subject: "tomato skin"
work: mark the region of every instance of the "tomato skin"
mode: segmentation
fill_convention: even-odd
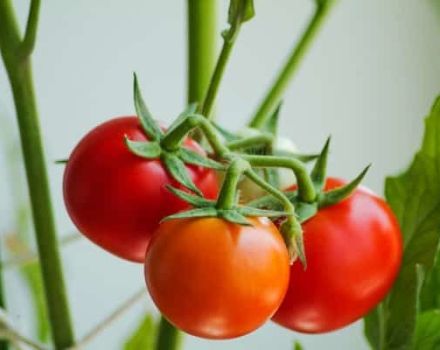
[[[384,298],[396,278],[402,258],[402,238],[397,220],[386,202],[361,186],[347,199],[335,205],[321,209],[316,216],[303,224],[307,267],[306,271],[298,261],[291,266],[291,278],[288,291],[282,304],[273,319],[276,323],[293,330],[306,333],[319,333],[331,331],[345,326],[362,317]],[[326,190],[342,186],[345,181],[329,177],[326,184]]]
[[[168,184],[181,188],[168,174],[160,160],[149,160],[132,154],[124,142],[124,136],[137,141],[145,141],[147,139],[136,116],[116,118],[101,124],[87,134],[79,143],[71,154],[65,170],[63,188],[65,204],[72,220],[79,230],[92,241],[108,251],[120,257],[131,261],[143,263],[147,246],[152,234],[157,228],[161,219],[168,215],[188,208],[187,204],[172,194],[164,186]],[[200,167],[188,166],[191,177],[206,197],[215,199],[218,191],[217,179],[214,171]],[[184,142],[186,147],[199,152],[204,152],[196,142],[189,139]]]
[[[146,254],[145,271],[146,284],[153,300],[164,316],[173,324],[186,332],[196,336],[214,339],[226,339],[240,336],[252,331],[260,326],[272,316],[280,304],[287,289],[289,274],[289,258],[285,244],[277,228],[266,218],[250,219],[254,226],[243,226],[225,221],[218,218],[202,218],[196,219],[171,220],[162,224],[154,236]]]

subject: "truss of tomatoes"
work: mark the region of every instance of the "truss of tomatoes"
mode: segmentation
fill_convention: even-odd
[[[314,203],[300,203],[296,186],[286,189],[285,193],[297,209],[304,233],[304,248],[307,264],[298,260],[291,262],[285,240],[279,229],[283,222],[282,212],[274,218],[264,217],[265,210],[273,215],[275,206],[273,198],[266,197],[242,207],[238,205],[234,216],[220,215],[216,203],[220,187],[218,175],[219,162],[207,157],[207,152],[190,137],[185,137],[177,149],[171,151],[162,147],[161,141],[167,133],[152,120],[135,83],[136,116],[115,118],[96,127],[81,140],[69,157],[64,176],[64,197],[68,213],[79,230],[92,241],[114,255],[133,262],[144,263],[146,284],[150,295],[163,316],[181,330],[196,336],[214,339],[233,338],[252,332],[270,319],[291,330],[308,333],[328,332],[348,325],[360,318],[381,301],[390,289],[398,272],[402,255],[401,234],[395,217],[385,202],[366,188],[356,186],[364,174],[351,183],[335,178],[325,178],[325,166],[328,144],[324,148],[311,174],[317,193]],[[178,214],[190,210],[194,214],[189,217]]]

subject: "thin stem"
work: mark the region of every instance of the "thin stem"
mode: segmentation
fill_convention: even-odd
[[[201,102],[206,92],[214,66],[216,43],[216,0],[187,0],[188,32],[188,76],[187,80],[188,84],[188,94],[187,103]]]
[[[21,254],[3,262],[2,265],[4,269],[8,269],[14,267],[18,267],[16,266],[22,267],[33,263],[38,262],[39,258],[38,256],[38,252],[29,251],[29,252]],[[75,233],[67,236],[63,237],[59,240],[59,244],[61,247],[66,246],[78,241],[82,237],[79,233]]]
[[[272,114],[280,102],[289,84],[307,51],[311,45],[326,17],[334,1],[332,0],[318,4],[316,9],[301,38],[290,54],[286,62],[278,74],[271,86],[248,125],[255,128],[258,128],[262,126]]]
[[[301,199],[306,202],[313,202],[316,197],[316,191],[313,183],[303,163],[296,159],[286,157],[270,156],[251,155],[243,154],[242,157],[248,161],[252,166],[257,167],[278,167],[291,169],[294,173],[298,183],[298,192]]]
[[[207,92],[205,96],[203,104],[200,110],[203,115],[209,119],[212,119],[212,115],[211,115],[215,100],[225,68],[233,48],[235,40],[229,41],[225,40],[216,65],[215,70],[213,75]]]
[[[163,317],[161,317],[159,325],[158,334],[155,345],[155,350],[176,350],[180,349],[182,341],[182,334],[170,323]]]
[[[0,308],[0,338],[4,338],[9,340],[12,344],[18,343],[22,343],[28,346],[33,349],[38,350],[48,350],[45,346],[34,341],[28,338],[20,333],[16,330],[14,328],[9,319],[7,314],[3,308]]]
[[[146,296],[146,292],[144,287],[137,292],[116,309],[107,317],[89,332],[74,346],[69,349],[72,350],[77,350],[84,349],[91,341],[108,327],[116,321],[123,315],[133,306],[136,304]]]
[[[19,60],[21,42],[16,42],[19,37],[18,28],[10,0],[1,0],[0,5],[0,47],[12,89],[19,127],[20,135],[29,190],[38,250],[41,263],[45,293],[54,343],[56,349],[64,349],[72,345],[74,341],[60,257],[59,253],[46,168],[35,97],[31,70],[30,57],[25,57]],[[30,16],[36,16],[35,12],[30,11]],[[29,22],[38,21],[30,19]]]
[[[232,209],[236,203],[236,199],[237,187],[241,176],[246,169],[249,168],[249,163],[239,158],[236,158],[231,162],[226,171],[220,193],[219,194],[216,206],[218,210],[219,209]]]
[[[31,54],[34,48],[35,44],[38,25],[40,4],[40,0],[31,0],[31,2],[25,34],[22,42],[20,46],[20,50],[19,55],[25,58]]]
[[[201,128],[207,140],[217,155],[222,156],[230,152],[228,149],[222,142],[217,132],[210,122],[200,115],[196,114],[197,115],[189,115],[173,128],[168,131],[161,142],[161,146],[166,150],[173,151],[178,149],[189,132],[197,128]]]

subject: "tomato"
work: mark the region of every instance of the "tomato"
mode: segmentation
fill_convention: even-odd
[[[153,300],[164,316],[173,324],[186,332],[199,337],[222,339],[237,337],[252,331],[260,326],[272,316],[279,306],[287,289],[289,274],[289,257],[284,241],[276,227],[266,218],[249,218],[253,226],[243,226],[216,218],[199,218],[171,220],[163,223],[155,234],[147,251],[145,265],[146,284]]]
[[[305,249],[307,260],[307,266],[305,270],[298,261],[291,266],[291,277],[288,291],[281,306],[273,318],[275,322],[292,330],[308,333],[318,333],[331,331],[345,326],[362,317],[384,298],[391,287],[400,267],[402,252],[402,242],[401,233],[396,218],[385,202],[370,191],[361,187],[356,190],[349,198],[335,205],[321,209],[318,214],[303,224]],[[346,182],[330,177],[326,184],[326,191],[341,186]]]
[[[168,191],[164,186],[170,184],[175,187],[180,187],[169,175],[160,160],[149,160],[132,154],[123,141],[125,134],[130,140],[143,141],[148,139],[141,127],[137,117],[120,117],[101,124],[85,136],[78,144],[69,158],[64,175],[64,198],[68,213],[79,230],[91,240],[106,250],[122,258],[136,262],[144,262],[146,249],[152,233],[156,230],[161,219],[168,215],[188,208],[187,204]],[[207,198],[215,199],[219,188],[214,171],[200,167],[188,166],[188,170],[193,181]],[[198,152],[204,152],[194,140],[186,139],[185,146]]]

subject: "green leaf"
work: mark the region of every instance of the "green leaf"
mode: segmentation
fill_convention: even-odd
[[[440,309],[440,250],[437,254],[436,261],[434,266],[428,274],[426,275],[424,284],[421,292],[420,301],[420,307],[421,311],[436,309]]]
[[[415,334],[415,339],[413,343],[412,350],[440,350],[440,310],[436,309],[438,310],[433,310],[423,313],[418,316]]]
[[[68,163],[68,159],[57,159],[59,160],[55,160],[55,164],[66,164]]]
[[[130,337],[126,341],[124,345],[124,350],[154,350],[155,341],[158,327],[158,323],[151,314],[147,314],[141,321],[136,329]]]
[[[203,196],[202,192],[195,185],[189,175],[185,165],[181,159],[176,155],[172,153],[162,153],[162,159],[169,173],[177,182],[199,195]]]
[[[227,130],[216,123],[215,122],[211,122],[214,127],[219,133],[227,142],[239,140],[241,139],[241,137]]]
[[[186,163],[204,167],[212,169],[221,170],[225,169],[224,165],[216,161],[202,155],[194,151],[185,148],[181,148],[179,151],[179,155],[182,160]]]
[[[163,132],[154,120],[146,105],[144,101],[139,87],[138,80],[136,74],[134,74],[134,101],[136,112],[143,128],[148,137],[154,141],[157,141],[161,139],[163,135]]]
[[[300,202],[298,201],[295,205],[295,211],[297,216],[300,223],[302,223],[313,217],[318,211],[318,204],[316,203],[308,203]]]
[[[203,197],[192,195],[184,191],[178,189],[171,186],[167,185],[167,189],[177,196],[178,197],[192,205],[196,207],[201,207],[214,206],[215,202],[211,200],[208,200]]]
[[[419,310],[421,282],[422,277],[421,270],[429,275],[434,265],[440,239],[440,98],[438,98],[425,122],[425,132],[422,146],[416,155],[408,170],[399,176],[387,178],[385,186],[386,199],[391,206],[399,221],[404,240],[404,258],[399,276],[390,294],[382,304],[383,312],[376,312],[376,317],[366,317],[366,326],[371,344],[377,344],[380,338],[382,346],[379,350],[398,349],[408,349],[412,343],[416,325],[417,314]]]
[[[217,217],[218,215],[217,209],[213,207],[206,207],[204,208],[199,208],[181,212],[174,214],[168,216],[164,218],[161,222],[167,221],[175,219],[193,218],[210,217]]]
[[[244,216],[234,209],[230,209],[232,210],[218,210],[218,215],[224,219],[230,222],[239,224],[245,226],[250,226],[252,225],[245,216]]]
[[[131,152],[141,157],[149,159],[155,159],[160,157],[161,153],[161,148],[158,142],[153,142],[135,141],[129,140],[127,136],[125,136],[125,143]]]
[[[252,0],[231,0],[228,13],[228,22],[232,27],[238,19],[241,22],[245,22],[253,18],[255,14],[254,5]]]

